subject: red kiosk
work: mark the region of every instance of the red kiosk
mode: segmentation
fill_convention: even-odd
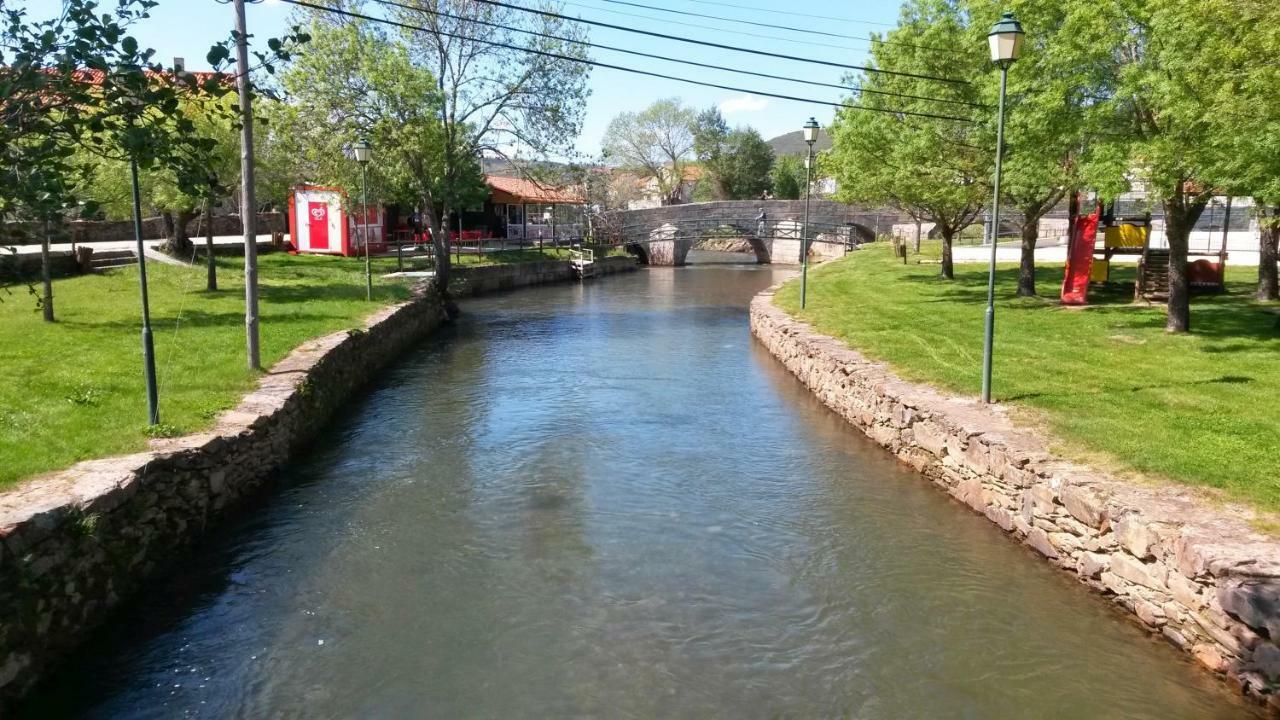
[[[292,188],[287,203],[290,236],[295,250],[301,253],[330,254],[346,256],[358,256],[364,253],[364,238],[368,237],[370,253],[386,252],[385,227],[385,211],[379,206],[369,206],[367,217],[358,211],[348,214],[345,190],[337,187],[310,185],[299,185]]]

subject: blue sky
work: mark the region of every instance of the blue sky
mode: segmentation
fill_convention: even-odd
[[[899,0],[864,0],[860,2],[798,2],[783,0],[634,0],[640,4],[769,24],[768,28],[702,18],[676,15],[598,0],[565,0],[565,14],[690,38],[854,65],[865,60],[868,44],[865,40],[808,34],[779,29],[780,24],[844,36],[866,36],[869,32],[883,31],[896,20]],[[718,105],[731,125],[751,125],[767,138],[798,129],[811,114],[825,127],[834,114],[831,107],[701,87],[595,67],[589,80],[592,93],[578,149],[590,155],[596,154],[606,125],[619,112],[640,109],[656,99],[675,96],[696,107]],[[151,17],[137,26],[134,34],[144,46],[155,48],[159,58],[184,57],[190,70],[205,69],[204,56],[210,44],[229,35],[234,19],[231,6],[211,0],[161,0]],[[590,41],[724,66],[824,82],[840,82],[841,69],[691,45],[592,26]],[[839,90],[743,76],[592,49],[594,60],[749,89],[837,102]],[[249,31],[260,41],[283,32],[293,7],[274,0],[248,6]],[[28,0],[26,5],[32,17],[46,17],[56,13],[60,0]],[[850,22],[804,17],[785,13],[821,15],[863,22]],[[757,10],[740,9],[726,5],[749,6]]]

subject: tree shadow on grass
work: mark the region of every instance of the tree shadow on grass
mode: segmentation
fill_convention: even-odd
[[[217,326],[238,327],[243,325],[245,315],[241,312],[212,312],[188,308],[179,313],[175,311],[171,313],[152,314],[152,327],[171,327],[175,324],[188,328],[217,327]],[[300,312],[265,316],[263,322],[294,324],[327,321],[345,318],[343,313],[326,313]],[[141,315],[134,318],[105,320],[94,322],[70,320],[61,322],[64,326],[90,329],[124,329],[135,330],[141,327]]]
[[[1223,375],[1218,377],[1185,382],[1155,383],[1128,386],[1118,385],[1086,391],[1082,390],[1073,390],[1069,392],[1033,392],[1007,396],[1004,400],[1013,401],[1040,398],[1091,395],[1098,396],[1122,393],[1134,393],[1147,390],[1186,388],[1197,386],[1247,384],[1256,382],[1255,378],[1247,376],[1231,375]]]

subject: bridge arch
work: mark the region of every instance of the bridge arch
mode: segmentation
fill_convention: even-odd
[[[746,241],[760,263],[799,263],[805,214],[805,201],[779,200],[754,200],[695,203],[603,213],[599,217],[601,227],[606,229],[601,235],[610,243],[627,247],[643,261],[655,265],[684,265],[687,249],[696,240],[722,236]],[[850,247],[875,240],[878,232],[887,232],[901,218],[897,212],[859,207],[827,200],[812,200],[809,209],[810,257],[822,260],[844,254]]]

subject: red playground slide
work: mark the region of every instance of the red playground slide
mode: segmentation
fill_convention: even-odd
[[[1070,241],[1064,279],[1061,291],[1061,303],[1067,305],[1087,305],[1087,294],[1095,247],[1099,212],[1095,211],[1091,215],[1078,217],[1075,226],[1075,231]]]

